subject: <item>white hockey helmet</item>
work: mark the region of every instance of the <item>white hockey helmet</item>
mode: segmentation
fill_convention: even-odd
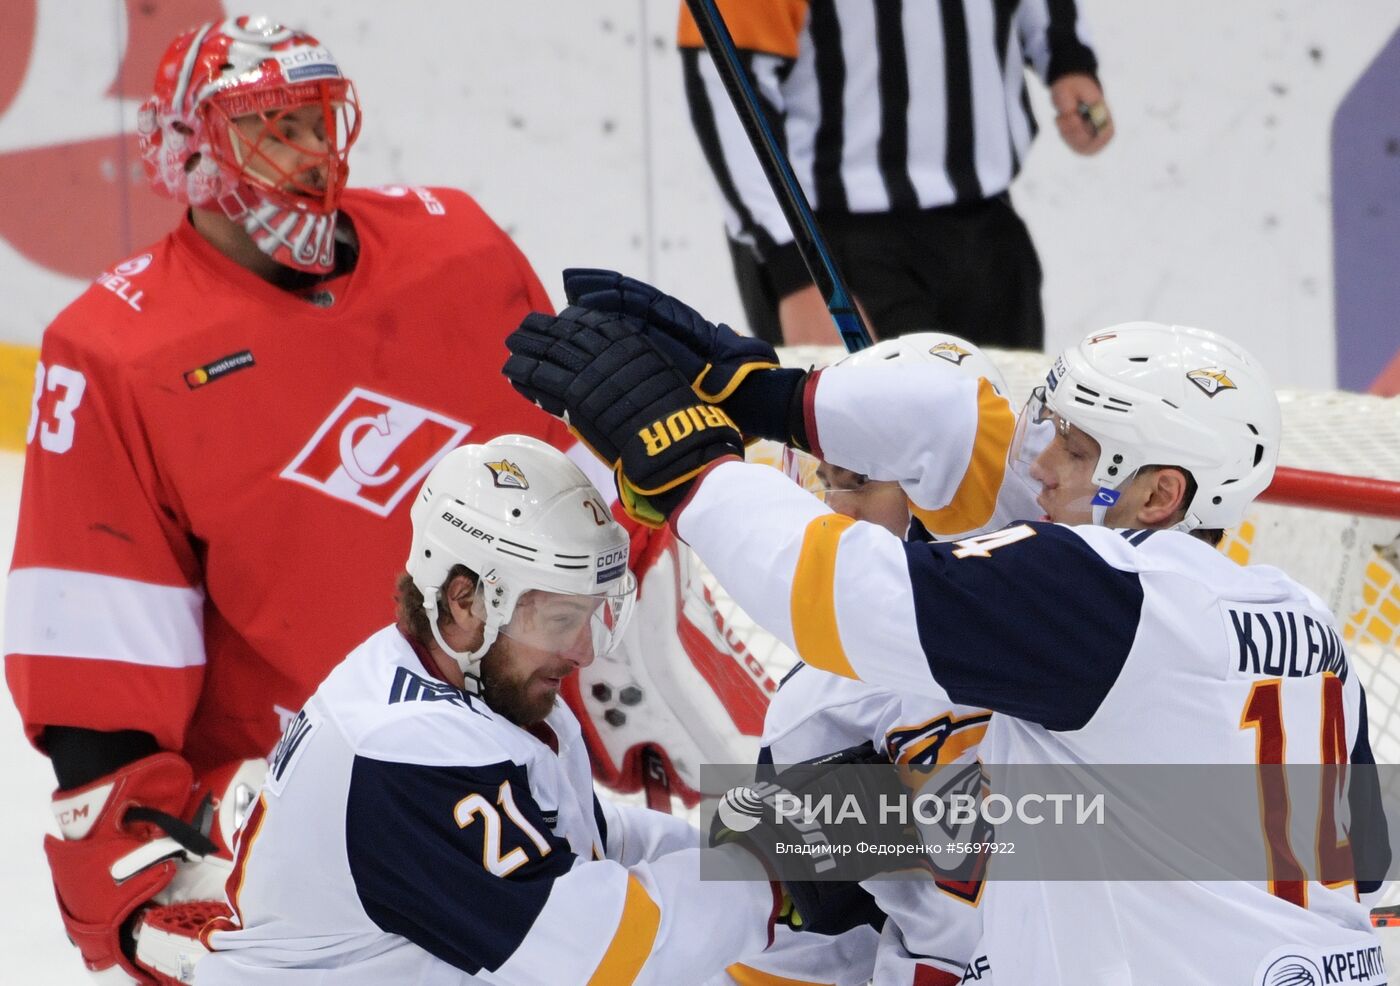
[[[423,597],[425,610],[436,642],[462,666],[468,690],[480,694],[480,662],[499,634],[513,635],[510,628],[520,599],[532,590],[596,599],[591,621],[595,655],[607,653],[623,634],[635,596],[635,580],[628,569],[629,539],[594,486],[566,455],[535,438],[507,434],[484,444],[460,446],[441,460],[426,478],[411,508],[412,544],[406,568]],[[485,625],[483,640],[474,651],[458,651],[446,645],[438,625],[438,596],[453,566],[461,563],[478,575],[477,595]]]
[[[1008,391],[1003,374],[975,343],[951,334],[930,331],[909,334],[883,341],[844,357],[835,365],[858,366],[889,362],[944,362],[958,368],[969,375],[987,379],[999,394],[1006,395]]]
[[[1047,410],[1095,439],[1101,447],[1093,478],[1100,489],[1096,497],[1096,520],[1117,498],[1116,491],[1142,467],[1150,465],[1176,466],[1189,471],[1198,487],[1179,529],[1235,527],[1242,519],[1245,509],[1271,482],[1278,457],[1281,434],[1281,414],[1277,397],[1259,362],[1238,344],[1207,330],[1142,321],[1112,326],[1063,351],[1054,361],[1043,388],[1037,388],[1024,417],[1033,421]]]

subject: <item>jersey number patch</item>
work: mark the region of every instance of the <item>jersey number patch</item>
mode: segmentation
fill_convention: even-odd
[[[495,806],[479,793],[473,793],[460,800],[454,808],[454,817],[459,828],[465,829],[479,819],[484,827],[482,857],[482,866],[495,876],[505,877],[528,861],[528,856],[523,847],[516,847],[503,855],[501,851],[503,827],[501,811],[505,813],[506,818],[536,846],[542,859],[553,850],[548,841],[523,815],[514,801],[509,780],[501,782]]]
[[[1286,742],[1282,705],[1282,680],[1272,679],[1254,683],[1241,716],[1241,729],[1256,729],[1256,759],[1263,769],[1259,771],[1261,815],[1269,861],[1269,893],[1306,909],[1307,905],[1307,878],[1289,842],[1291,808],[1285,764]],[[1319,763],[1323,765],[1315,850],[1318,874],[1329,889],[1353,882],[1350,842],[1337,837],[1336,812],[1348,762],[1342,681],[1330,672],[1323,675],[1321,748]]]
[[[954,542],[956,549],[952,551],[953,556],[960,559],[971,557],[990,557],[991,551],[1035,536],[1037,531],[1027,525],[1022,524]]]
[[[81,372],[56,364],[47,367],[39,361],[35,368],[35,382],[26,442],[31,444],[38,433],[40,445],[44,450],[58,454],[64,453],[72,447],[75,428],[74,414],[82,399],[87,382]],[[41,421],[40,404],[45,392],[55,392],[57,396],[47,420]]]

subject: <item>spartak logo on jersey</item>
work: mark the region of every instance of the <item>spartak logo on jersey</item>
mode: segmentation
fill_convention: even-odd
[[[471,426],[406,402],[356,387],[344,398],[280,476],[311,487],[337,499],[352,503],[380,516],[387,516],[446,453],[459,445]]]

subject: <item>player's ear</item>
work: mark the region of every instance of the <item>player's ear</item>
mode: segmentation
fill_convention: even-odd
[[[484,610],[477,598],[476,587],[476,579],[471,575],[459,573],[451,577],[444,588],[443,596],[449,616],[454,623],[464,630],[474,631],[484,624]]]
[[[1168,526],[1180,520],[1184,515],[1187,504],[1186,499],[1190,482],[1183,470],[1173,467],[1158,467],[1149,476],[1143,477],[1149,486],[1146,499],[1138,510],[1138,526],[1145,528],[1155,528]]]

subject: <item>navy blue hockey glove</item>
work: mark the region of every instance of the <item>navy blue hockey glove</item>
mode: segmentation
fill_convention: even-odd
[[[867,923],[880,931],[886,918],[873,897],[856,881],[890,870],[908,867],[907,860],[892,865],[883,857],[861,858],[851,853],[850,837],[861,838],[861,832],[837,828],[823,831],[820,823],[794,816],[779,817],[774,809],[780,795],[788,794],[816,805],[826,796],[839,804],[846,795],[856,795],[867,806],[879,804],[879,797],[896,798],[905,791],[887,756],[870,741],[786,768],[775,778],[761,779],[752,787],[734,788],[725,795],[710,827],[710,845],[737,843],[755,855],[781,884],[791,906],[784,909],[779,918],[795,930],[835,935]],[[778,845],[804,844],[815,849],[823,842],[832,847],[830,855],[818,851],[810,855],[778,852]],[[831,768],[850,764],[876,769],[834,774]]]
[[[726,325],[711,323],[684,303],[641,281],[606,269],[566,269],[563,276],[566,295],[571,304],[600,311],[616,312],[637,320],[653,343],[666,354],[704,401],[721,405],[747,438],[767,438],[808,449],[801,417],[801,391],[807,375],[805,371],[781,368],[774,347],[759,339],[741,335]],[[795,406],[797,432],[791,419]]]
[[[742,440],[737,428],[721,408],[699,401],[683,376],[632,322],[617,315],[569,307],[556,317],[532,312],[505,341],[511,354],[502,370],[517,391],[561,419],[602,459],[613,467],[621,501],[628,514],[644,525],[658,528],[687,495],[693,480],[711,462],[726,455],[742,456]]]

